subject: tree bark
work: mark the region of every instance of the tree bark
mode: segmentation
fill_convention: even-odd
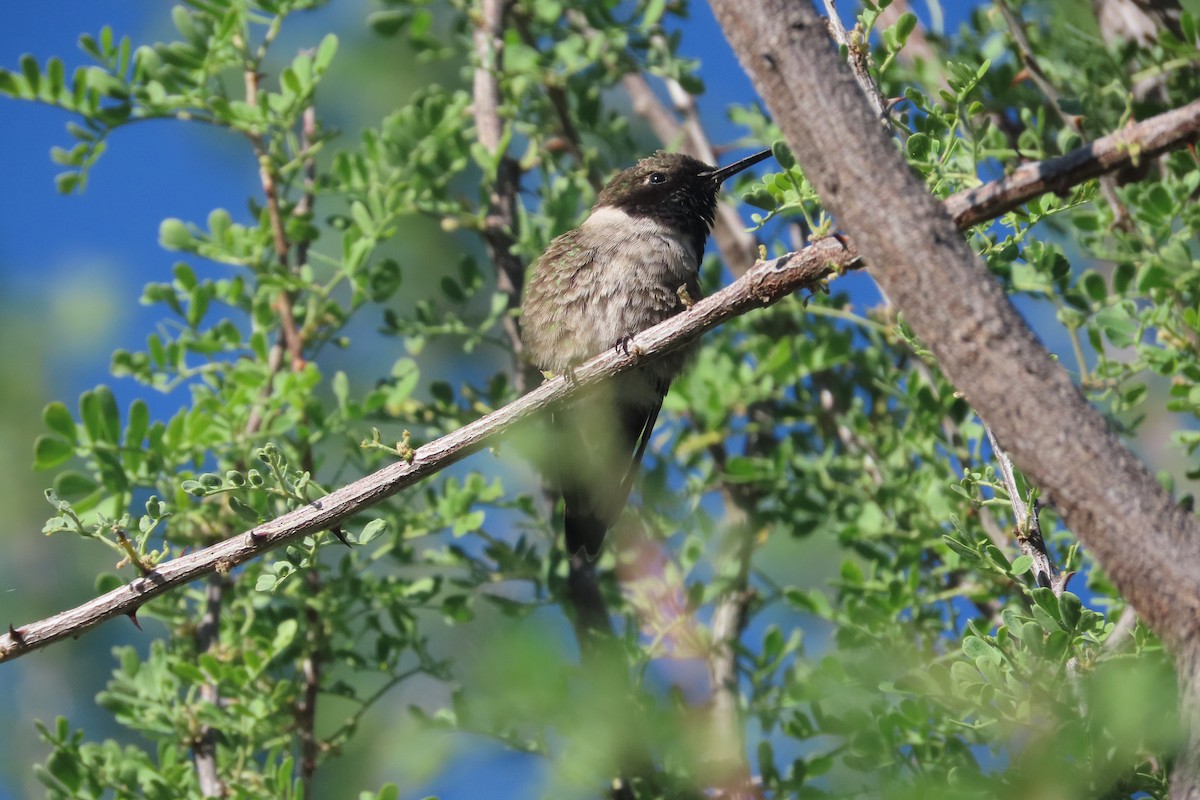
[[[1199,685],[1194,650],[1200,628],[1200,524],[1159,487],[1146,468],[1119,440],[1039,342],[958,231],[949,214],[904,163],[845,66],[838,62],[821,19],[808,3],[767,0],[749,4],[732,0],[712,0],[712,7],[736,53],[820,196],[872,268],[872,275],[934,355],[948,378],[961,390],[1033,482],[1045,490],[1067,524],[1096,557],[1120,590],[1176,652],[1185,714],[1200,707],[1192,687]],[[1171,781],[1173,797],[1197,796],[1200,758],[1194,739]]]

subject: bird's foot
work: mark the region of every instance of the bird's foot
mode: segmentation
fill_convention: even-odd
[[[613,350],[626,356],[632,355],[638,358],[642,353],[641,348],[635,343],[632,335],[626,334],[619,339],[615,344]]]
[[[682,285],[677,288],[676,293],[680,301],[683,305],[685,309],[689,309],[693,307],[696,302],[689,293],[686,285]]]

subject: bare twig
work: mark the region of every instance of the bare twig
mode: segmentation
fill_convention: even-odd
[[[290,262],[290,243],[287,237],[278,192],[278,181],[270,158],[261,135],[249,134],[248,137],[253,147],[258,164],[261,184],[265,198],[275,255],[282,268],[288,269]],[[305,365],[303,347],[292,310],[293,296],[289,291],[280,291],[274,304],[280,320],[282,340],[290,356],[292,369],[299,372]],[[254,108],[259,102],[259,74],[255,63],[248,65],[244,73],[246,104]]]
[[[826,275],[859,265],[857,250],[852,242],[831,238],[818,241],[801,251],[758,264],[738,280],[675,317],[634,337],[627,354],[611,349],[577,368],[570,383],[563,376],[545,383],[509,405],[415,450],[412,462],[400,461],[339,489],[320,500],[206,548],[158,565],[150,574],[60,614],[0,634],[0,662],[10,660],[66,637],[76,636],[108,619],[129,614],[152,598],[217,570],[234,567],[299,537],[327,529],[481,449],[515,423],[648,359],[674,350],[724,322],[758,307],[772,304],[802,288],[815,287]],[[1141,140],[1136,132],[1156,129],[1156,117],[1088,145],[1089,157],[1078,163],[1069,156],[1046,163],[1046,170],[1060,170],[1051,179],[1064,186],[1073,173],[1083,180],[1093,176],[1097,160],[1108,170],[1120,169],[1132,159],[1131,148],[1116,148],[1117,136]],[[1200,125],[1199,101],[1172,113],[1180,127],[1175,136],[1154,138],[1156,153],[1180,147],[1194,138]],[[994,215],[1016,207],[1037,193],[1042,179],[1010,185],[1003,202],[992,205]],[[963,218],[974,218],[968,201],[964,200]],[[951,209],[958,195],[947,200],[946,211]],[[988,197],[987,187],[972,191]],[[1100,158],[1099,152],[1109,153],[1114,159]]]
[[[726,487],[729,531],[726,544],[732,549],[726,556],[734,562],[734,576],[715,604],[711,625],[712,644],[707,660],[712,697],[710,702],[711,748],[716,757],[714,766],[723,795],[731,800],[750,800],[761,797],[761,788],[754,785],[745,753],[745,743],[739,704],[741,693],[738,684],[737,654],[739,641],[746,625],[754,592],[749,583],[754,547],[754,532],[750,524],[750,512],[756,505],[755,498],[740,495]],[[710,448],[718,473],[726,471],[726,453],[723,447]],[[747,451],[754,445],[747,441]]]
[[[1056,566],[1051,558],[1041,531],[1039,518],[1040,504],[1036,499],[1028,504],[1022,497],[1010,459],[999,443],[990,427],[985,427],[990,445],[1000,470],[1000,474],[1010,501],[1016,522],[1016,539],[1022,554],[1030,557],[1033,562],[1033,572],[1037,585],[1051,589],[1056,596],[1061,595],[1072,573],[1064,573]]]
[[[836,0],[823,0],[826,11],[826,21],[830,34],[838,45],[846,48],[848,65],[857,82],[878,115],[881,123],[890,133],[894,130],[889,111],[889,104],[880,91],[876,82],[870,73],[870,46],[864,35],[857,29],[852,36],[842,22],[836,7]]]
[[[218,735],[217,730],[208,725],[202,725],[192,746],[192,750],[197,779],[202,796],[206,798],[219,798],[225,796],[225,787],[217,767],[216,750]],[[224,593],[228,585],[228,579],[219,572],[209,576],[205,590],[205,605],[204,612],[196,628],[194,640],[199,654],[207,653],[219,644],[219,623]],[[200,701],[215,708],[220,704],[219,687],[211,681],[206,681],[200,685]]]
[[[323,624],[316,604],[322,589],[320,575],[317,569],[308,569],[305,574],[305,580],[308,598],[304,610],[306,633],[306,653],[301,663],[301,692],[296,707],[297,736],[300,742],[299,779],[304,789],[303,797],[312,797],[312,786],[319,754],[319,743],[315,731],[317,702],[320,690],[322,665],[324,658]]]
[[[505,296],[508,308],[515,311],[520,305],[524,281],[525,265],[513,252],[518,215],[519,165],[507,152],[502,153],[503,124],[499,110],[502,100],[498,76],[503,64],[503,37],[506,0],[480,0],[473,38],[475,64],[473,78],[473,113],[479,142],[493,155],[499,155],[486,210],[482,238],[495,270],[497,290]],[[518,392],[524,392],[537,381],[537,370],[523,358],[524,347],[516,317],[509,313],[502,321],[503,330],[514,357],[513,381]]]
[[[967,227],[998,216],[1017,207],[1030,198],[1047,192],[1064,193],[1072,186],[1181,147],[1200,136],[1200,100],[1177,109],[1160,114],[1097,139],[1060,157],[1021,165],[1005,178],[954,195],[946,201],[947,209],[960,227]]]
[[[622,371],[676,349],[732,317],[777,302],[804,287],[815,287],[826,275],[856,264],[856,251],[835,239],[826,239],[802,251],[762,263],[733,284],[696,303],[692,308],[634,337],[627,354],[612,348],[574,369],[571,381],[562,376],[547,382],[508,405],[415,450],[410,461],[397,461],[312,503],[211,546],[160,564],[150,573],[71,610],[0,635],[0,661],[7,660],[84,631],[116,616],[126,615],[160,594],[219,569],[230,569],[297,538],[328,529],[481,449],[517,422],[564,401]]]
[[[297,736],[300,742],[299,777],[304,797],[311,797],[319,753],[319,743],[316,733],[316,707],[321,685],[322,665],[326,657],[324,627],[317,605],[322,586],[318,569],[308,569],[305,575],[307,597],[304,607],[306,638],[306,651],[301,663],[302,692],[296,706]],[[297,216],[311,213],[315,199],[316,160],[310,154],[305,158],[305,192],[294,211]],[[310,105],[302,115],[301,150],[307,154],[316,137],[316,109]],[[316,472],[311,442],[305,441],[302,457],[304,470],[310,475]],[[306,240],[297,245],[296,261],[298,267],[306,263],[308,244]],[[300,333],[301,347],[305,342],[305,334],[309,329],[309,322]]]
[[[276,257],[284,269],[289,269],[290,245],[286,236],[274,173],[262,137],[253,134],[250,138],[258,163],[261,183],[266,201]],[[291,309],[292,297],[285,290],[277,297],[275,306],[280,317],[281,333],[278,341],[268,356],[268,376],[261,393],[261,401],[269,397],[274,377],[282,366],[285,349],[291,353],[293,370],[304,365],[302,342]],[[204,797],[222,797],[226,793],[216,762],[217,730],[206,724],[201,726],[192,748],[198,782]],[[195,633],[197,652],[205,653],[219,644],[220,615],[228,580],[220,569],[210,574],[205,592],[205,611]],[[243,74],[247,105],[258,105],[259,77],[257,66],[265,49],[260,51],[259,57],[248,62]],[[200,687],[200,700],[215,707],[220,704],[220,686],[207,680]],[[259,430],[263,421],[261,404],[252,409],[244,431],[251,436]],[[315,114],[310,106],[305,113],[306,134],[309,124],[315,126]],[[305,198],[311,205],[311,195]]]

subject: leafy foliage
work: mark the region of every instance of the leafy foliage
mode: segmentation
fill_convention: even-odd
[[[702,358],[672,390],[643,480],[643,497],[600,564],[602,594],[624,631],[608,653],[636,683],[615,679],[606,662],[577,657],[554,622],[569,594],[554,518],[514,442],[355,518],[334,536],[319,533],[145,608],[169,630],[144,656],[123,648],[101,703],[138,743],[93,742],[63,719],[37,729],[51,752],[37,773],[51,797],[203,797],[193,760],[209,746],[229,798],[346,795],[326,774],[341,756],[368,747],[364,727],[413,738],[412,775],[435,774],[449,757],[424,736],[478,734],[544,762],[548,797],[592,795],[624,773],[638,797],[690,797],[737,779],[742,748],[765,796],[1165,796],[1170,751],[1179,743],[1171,670],[1156,639],[1140,624],[1114,637],[1125,603],[1049,510],[1042,513],[1053,559],[1076,576],[1072,594],[1038,586],[1016,544],[1009,501],[992,465],[983,425],[864,276],[850,276],[816,299],[794,299],[733,321],[707,339]],[[512,303],[480,247],[505,154],[524,176],[510,249],[527,264],[580,217],[606,174],[651,147],[613,92],[626,76],[648,74],[701,97],[695,63],[680,55],[686,4],[647,0],[622,4],[524,0],[511,4],[494,73],[500,88],[501,150],[483,147],[472,118],[478,3],[387,0],[368,22],[451,79],[423,88],[352,142],[322,126],[322,80],[340,65],[332,33],[272,74],[266,59],[288,17],[315,2],[210,0],[175,7],[176,41],[138,46],[106,29],[79,42],[93,64],[67,77],[59,59],[0,71],[0,93],[68,111],[73,147],[54,152],[62,192],[83,190],[89,169],[123,127],[146,118],[216,126],[254,150],[263,188],[245,216],[217,208],[204,223],[164,219],[159,244],[182,258],[140,298],[164,314],[142,351],[114,353],[112,376],[188,399],[175,416],[158,421],[140,399],[123,410],[105,385],[46,408],[35,464],[54,473],[46,532],[97,538],[122,555],[126,574],[102,576],[101,588],[289,511],[512,399],[518,347],[504,332]],[[1195,156],[1184,151],[1156,161],[1105,199],[1094,182],[1036,200],[968,233],[975,248],[1063,355],[1082,387],[1131,438],[1166,410],[1191,419],[1172,435],[1187,456],[1200,444],[1200,339]],[[1065,100],[1057,108],[1027,78],[1002,16],[982,7],[955,36],[923,38],[935,59],[913,58],[914,15],[873,33],[880,10],[866,1],[856,35],[871,42],[884,96],[903,98],[895,117],[901,150],[938,197],[977,185],[1026,160],[1059,156],[1082,141],[1063,116],[1085,110],[1082,129],[1094,136],[1195,96],[1195,18],[1148,48],[1102,42],[1081,5],[1063,25],[1040,3],[1022,4],[1034,56]],[[774,144],[778,170],[739,191],[769,249],[782,253],[787,225],[822,234],[834,224],[760,108],[731,109],[748,142]],[[674,668],[721,658],[714,611],[735,602],[744,611],[734,648],[736,702],[746,746],[721,739],[706,704],[717,688]],[[371,328],[400,356],[374,375],[358,368]],[[410,237],[451,233],[461,256],[424,256]],[[1154,99],[1135,99],[1135,82],[1165,76]],[[366,797],[398,797],[397,786],[354,785]],[[703,276],[710,289],[726,279],[711,259]],[[382,703],[394,710],[383,723],[368,717]],[[418,703],[415,684],[438,687]]]

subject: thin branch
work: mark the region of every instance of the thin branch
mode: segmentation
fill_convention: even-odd
[[[104,621],[133,612],[150,599],[220,569],[227,570],[297,538],[329,528],[483,448],[517,422],[564,400],[622,371],[680,347],[731,318],[774,303],[799,290],[816,288],[827,275],[859,265],[854,243],[830,237],[801,250],[754,266],[746,275],[677,316],[634,337],[628,353],[609,350],[577,368],[570,383],[563,376],[547,382],[507,406],[415,450],[411,461],[399,461],[337,490],[322,499],[211,546],[164,563],[145,576],[60,614],[0,633],[0,662],[13,659],[63,638],[77,636]],[[1132,161],[1132,147],[1116,148],[1117,141],[1142,141],[1136,132],[1157,129],[1159,118],[1174,115],[1180,127],[1174,136],[1153,137],[1155,154],[1186,145],[1200,130],[1200,101],[1149,120],[1087,145],[1088,157],[1077,163],[1070,156],[1047,162],[1039,177],[1058,185],[1068,184],[1067,173],[1084,180],[1094,176],[1095,161],[1108,171],[1119,169]],[[1010,186],[1003,202],[991,205],[996,216],[1037,195],[1041,179]],[[985,198],[992,195],[987,186],[952,197],[945,204],[949,213],[957,200],[963,203],[962,217],[974,220],[975,214],[965,196],[976,192]],[[1100,159],[1099,152],[1109,153],[1113,157]]]
[[[299,777],[304,797],[313,797],[312,788],[320,747],[315,731],[317,702],[320,690],[322,665],[325,647],[322,621],[317,605],[322,586],[318,570],[310,567],[305,574],[307,597],[303,607],[306,632],[306,653],[301,663],[301,694],[296,706],[297,737],[300,743]]]
[[[260,168],[260,178],[266,200],[276,255],[284,269],[288,268],[290,246],[285,233],[274,174],[261,136],[249,136]],[[292,297],[286,292],[280,292],[275,305],[280,316],[281,328],[280,340],[268,356],[268,379],[264,385],[260,400],[270,396],[274,376],[282,365],[285,344],[292,355],[293,370],[303,366],[303,349],[291,309]],[[206,724],[200,727],[192,749],[198,783],[204,797],[223,797],[226,790],[217,766],[216,747],[219,735],[217,730]],[[220,616],[224,595],[230,583],[222,570],[216,570],[209,577],[205,592],[205,609],[194,636],[198,653],[205,653],[219,645]],[[247,105],[254,106],[258,104],[259,76],[257,65],[279,27],[273,25],[262,45],[257,58],[247,62],[243,75]],[[200,686],[200,700],[214,708],[220,705],[220,688],[215,682],[207,681]],[[252,410],[245,429],[246,435],[252,435],[260,429],[263,419],[261,405],[256,405]],[[310,106],[306,113],[306,128],[312,110]]]
[[[1039,587],[1050,588],[1056,598],[1062,595],[1073,573],[1062,572],[1051,558],[1040,527],[1040,504],[1036,498],[1029,504],[1021,495],[1010,458],[1000,445],[990,427],[985,425],[985,430],[1004,483],[1016,521],[1015,537],[1022,554],[1031,558],[1035,582]],[[1071,689],[1083,716],[1087,715],[1087,698],[1079,683],[1079,658],[1073,654],[1066,662],[1066,671]]]
[[[226,790],[217,767],[216,752],[218,736],[217,730],[208,725],[202,725],[192,746],[192,750],[197,779],[202,796],[206,798],[225,797]],[[224,593],[228,586],[228,578],[218,572],[209,576],[205,591],[205,607],[203,615],[197,625],[194,639],[198,654],[207,653],[219,643],[219,622]],[[200,685],[200,701],[216,709],[220,704],[219,686],[210,681],[206,681]]]
[[[293,210],[293,217],[302,218],[311,215],[315,201],[316,177],[316,160],[312,152],[317,135],[317,120],[315,107],[311,103],[302,111],[300,152],[306,154],[304,164],[304,194]],[[309,247],[311,243],[307,238],[296,245],[296,264],[301,267],[307,264]]]
[[[1064,193],[1070,188],[1089,179],[1099,177],[1183,146],[1200,136],[1200,100],[1160,114],[1097,139],[1062,156],[1043,161],[1023,164],[1004,178],[947,198],[946,207],[959,227],[965,228],[996,217],[1019,206],[1032,197],[1048,192]]]
[[[732,550],[727,557],[733,560],[736,571],[733,579],[715,604],[711,625],[712,646],[707,659],[711,697],[709,713],[712,730],[712,750],[720,759],[716,766],[724,775],[720,781],[722,796],[734,800],[751,800],[762,797],[761,790],[754,785],[745,753],[745,743],[739,704],[741,693],[738,684],[737,656],[740,639],[746,625],[754,592],[749,583],[755,537],[750,521],[750,512],[756,505],[753,498],[726,492],[731,512],[727,520],[730,528],[727,544]],[[727,455],[723,447],[711,448],[717,472],[725,472]],[[748,450],[753,445],[747,441]]]
[[[815,288],[826,275],[856,264],[856,251],[836,239],[826,239],[803,250],[758,265],[735,283],[698,302],[690,309],[634,337],[627,353],[612,348],[576,368],[571,376],[552,379],[508,405],[414,450],[411,459],[395,462],[324,497],[221,542],[161,564],[150,573],[68,611],[0,635],[0,663],[64,638],[77,635],[113,617],[129,614],[154,597],[220,569],[229,570],[297,538],[328,529],[487,446],[517,422],[564,401],[614,375],[680,347],[731,318],[778,301],[803,288]]]
[[[994,455],[1016,520],[1016,539],[1021,552],[1032,559],[1035,579],[1038,586],[1050,588],[1057,597],[1064,591],[1072,573],[1063,573],[1050,557],[1040,526],[1040,504],[1036,499],[1030,504],[1023,498],[1017,483],[1011,459],[1000,445],[990,427],[984,426]]]
[[[278,193],[278,182],[262,136],[251,134],[247,135],[252,145],[258,163],[260,180],[264,195],[276,258],[283,269],[289,269],[290,247],[285,228]],[[291,358],[292,369],[299,372],[304,366],[303,346],[300,339],[292,309],[293,296],[286,290],[280,292],[274,303],[280,322],[283,342]],[[254,108],[259,102],[259,75],[256,65],[251,62],[244,72],[246,104]]]
[[[497,290],[505,296],[508,308],[515,311],[520,305],[524,281],[525,265],[513,252],[518,215],[519,165],[507,152],[500,153],[505,125],[499,115],[502,95],[498,76],[502,70],[504,51],[503,39],[506,0],[479,0],[473,37],[475,67],[473,73],[473,112],[478,140],[489,153],[499,156],[491,190],[487,203],[482,238],[495,270]],[[523,357],[524,347],[515,315],[509,314],[503,318],[502,326],[514,359],[514,386],[520,394],[536,383],[538,371]]]
[[[318,609],[319,598],[322,588],[320,573],[316,568],[305,571],[307,595],[304,605],[304,614],[306,633],[306,651],[301,663],[302,692],[296,706],[297,737],[300,743],[299,777],[304,797],[311,797],[320,748],[316,732],[316,710],[321,684],[323,662],[326,658],[324,624]],[[314,106],[310,104],[303,112],[300,144],[302,152],[308,153],[304,166],[304,194],[294,210],[297,217],[311,213],[315,200],[316,163],[310,149],[316,137],[316,115]],[[303,468],[310,475],[316,472],[311,440],[306,440],[303,445]],[[307,262],[308,244],[306,240],[297,245],[297,267]],[[311,322],[299,333],[301,347],[305,343]]]
[[[1007,0],[995,0],[1010,32],[1026,71],[1062,122],[1086,142],[1087,138],[1078,115],[1068,113],[1063,107],[1061,94],[1043,71],[1025,32],[1022,22],[1009,7]],[[1116,224],[1128,225],[1129,212],[1116,194],[1116,181],[1110,177],[1101,178],[1100,186],[1101,192],[1113,212]]]
[[[852,36],[847,31],[839,16],[836,6],[836,0],[823,0],[826,12],[826,23],[832,37],[839,46],[846,48],[848,65],[857,82],[880,119],[881,123],[890,134],[894,130],[889,111],[889,104],[879,89],[877,83],[870,73],[870,48],[865,36],[858,31]]]

